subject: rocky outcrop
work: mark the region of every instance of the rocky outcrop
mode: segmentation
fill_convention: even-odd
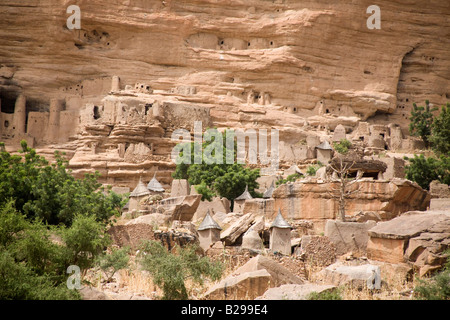
[[[320,273],[324,282],[332,284],[336,286],[349,285],[360,288],[377,289],[381,289],[381,270],[379,266],[368,264],[358,265],[356,266],[346,265],[341,262],[336,262],[336,263],[325,268]]]
[[[108,233],[111,237],[114,244],[120,247],[129,246],[134,249],[138,248],[142,241],[147,240],[154,240],[154,235],[153,226],[149,224],[143,223],[135,223],[137,224],[119,225],[113,226],[108,229]]]
[[[418,271],[420,276],[441,268],[446,259],[445,250],[450,247],[450,213],[447,211],[428,211],[426,212],[409,212],[394,219],[386,222],[380,222],[374,227],[368,230],[369,238],[367,249],[367,256],[372,259],[392,263],[410,263]]]
[[[237,269],[229,276],[214,285],[205,293],[204,298],[209,299],[226,299],[243,300],[254,299],[264,294],[269,287],[276,287],[285,284],[303,284],[304,281],[292,273],[286,268],[277,262],[264,256],[259,255],[249,260],[245,265]]]
[[[308,283],[303,284],[288,284],[282,285],[278,287],[269,289],[261,296],[256,298],[255,300],[308,300],[312,293],[320,293],[328,291],[334,289],[335,287],[334,285],[322,284]]]
[[[399,179],[393,179],[392,181],[372,180],[363,180],[358,181],[359,191],[351,195],[346,201],[346,215],[351,217],[362,211],[368,211],[376,213],[383,220],[388,220],[404,212],[412,210],[425,210],[429,204],[429,194],[418,185],[407,180]],[[294,183],[281,185],[274,191],[273,196],[275,202],[274,206],[275,210],[281,209],[289,219],[307,219],[313,221],[317,230],[324,231],[326,219],[336,219],[336,215],[338,206],[337,200],[333,198],[329,191],[333,188],[337,188],[337,183],[302,180],[298,180]]]
[[[328,220],[325,226],[325,236],[336,246],[336,255],[339,256],[351,251],[358,252],[362,254],[365,254],[369,237],[367,231],[376,225],[376,221],[368,221],[364,223],[352,222],[347,222]]]
[[[89,94],[88,88],[72,85],[85,79],[117,75],[125,82],[150,84],[153,90],[171,90],[184,96],[206,93],[210,95],[201,99],[208,100],[212,93],[262,105],[270,103],[282,106],[293,115],[303,112],[311,112],[320,105],[325,114],[359,115],[364,119],[378,112],[394,114],[398,123],[406,123],[402,115],[412,107],[407,101],[422,101],[428,96],[432,103],[444,103],[448,98],[446,74],[449,65],[448,50],[440,41],[448,33],[444,12],[448,12],[448,5],[444,2],[417,1],[413,4],[408,2],[383,0],[376,3],[381,9],[381,29],[368,29],[366,25],[368,4],[362,3],[336,4],[330,1],[320,2],[268,2],[252,1],[221,4],[211,0],[203,1],[143,3],[112,3],[102,0],[78,3],[81,11],[81,30],[67,29],[67,3],[59,0],[33,1],[24,8],[19,0],[8,1],[0,16],[0,29],[5,31],[0,44],[1,86],[11,95],[20,90],[29,97],[35,107],[46,103],[46,97],[57,96],[62,92]],[[224,109],[219,107],[213,117],[218,120]],[[246,113],[236,113],[235,117],[245,117]]]
[[[78,3],[81,11],[81,29],[68,29],[67,3],[61,0],[31,1],[26,7],[18,0],[11,0],[1,6],[0,15],[0,93],[0,136],[13,151],[22,138],[51,158],[55,148],[67,153],[74,176],[83,177],[84,173],[98,171],[102,174],[101,183],[134,187],[140,176],[147,181],[155,172],[165,188],[171,183],[174,166],[169,154],[175,143],[170,138],[175,128],[192,129],[194,119],[202,121],[203,127],[280,129],[281,163],[315,159],[315,146],[343,127],[348,135],[362,121],[383,126],[396,122],[399,127],[383,133],[386,142],[377,133],[367,141],[375,150],[381,147],[404,148],[408,143],[398,143],[407,132],[408,116],[413,103],[428,100],[435,105],[444,104],[449,98],[448,87],[449,49],[440,42],[448,33],[446,21],[447,4],[422,0],[411,3],[383,0],[377,3],[381,10],[382,29],[367,29],[367,3],[337,4],[333,2],[253,1],[224,3],[209,0],[178,3],[173,1],[154,3],[134,2],[112,3],[102,0]],[[317,140],[317,144],[301,143],[311,137]]]
[[[244,232],[246,232],[255,221],[258,216],[254,213],[248,213],[250,214],[245,214],[240,217],[236,220],[229,226],[221,232],[220,239],[227,245],[233,245]]]

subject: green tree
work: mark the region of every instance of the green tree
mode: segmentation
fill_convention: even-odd
[[[428,148],[430,143],[430,137],[432,130],[434,115],[433,117],[433,112],[438,109],[435,107],[430,109],[429,100],[425,100],[425,106],[417,106],[416,103],[413,103],[413,109],[411,112],[409,130],[412,135],[421,137],[425,144],[426,148]]]
[[[233,144],[234,148],[226,148],[227,142],[226,140],[227,136],[234,136],[233,131],[228,130],[222,135],[218,135],[214,136],[213,134],[200,146],[193,142],[189,144],[180,144],[176,146],[181,150],[189,150],[189,155],[186,151],[181,151],[177,160],[177,166],[172,176],[176,179],[187,179],[191,185],[196,185],[196,190],[202,195],[202,199],[210,201],[216,195],[227,198],[232,202],[231,206],[233,207],[234,199],[244,192],[246,185],[254,198],[263,196],[254,190],[260,186],[255,180],[260,176],[260,170],[248,168],[242,164],[237,163],[237,150],[236,143]],[[218,132],[216,128],[206,132]],[[227,158],[233,160],[232,163],[227,163]],[[201,159],[200,163],[196,163],[195,159]],[[219,140],[215,137],[223,137]]]
[[[26,264],[17,262],[9,251],[4,250],[0,252],[0,300],[77,300],[82,298],[77,290],[69,290],[65,283],[57,282],[47,275],[38,275]]]
[[[94,216],[85,214],[77,214],[74,219],[74,221],[70,228],[64,228],[60,231],[60,235],[65,244],[66,256],[66,265],[77,265],[84,272],[93,265],[97,258],[106,248],[111,242],[111,238],[106,232],[105,226],[98,222]]]
[[[126,268],[129,262],[130,258],[128,253],[130,249],[129,247],[124,247],[119,249],[117,248],[112,248],[110,253],[98,256],[96,262],[100,268],[105,273],[107,277],[106,281],[109,282],[111,281],[115,273],[120,270]]]
[[[406,165],[405,168],[406,178],[413,181],[417,182],[423,189],[429,190],[429,185],[433,180],[437,180],[441,182],[441,183],[450,184],[450,157],[445,156],[441,155],[439,158],[431,157],[426,157],[422,154],[420,155],[414,155],[414,158],[403,157],[405,160],[409,160],[409,165]]]
[[[186,300],[189,296],[185,283],[188,278],[194,283],[202,286],[206,277],[214,281],[219,280],[223,272],[223,265],[219,262],[211,262],[208,257],[201,257],[196,254],[197,248],[194,244],[183,248],[176,246],[170,253],[159,241],[144,241],[141,247],[138,258],[143,269],[147,271],[152,275],[154,283],[163,290],[163,300]]]
[[[337,142],[333,142],[333,148],[339,153],[344,155],[348,153],[348,151],[351,146],[351,142],[348,140],[344,138]]]
[[[432,148],[437,155],[443,155],[450,156],[450,103],[448,103],[444,106],[442,106],[440,114],[434,119],[431,132],[430,140]]]
[[[56,163],[51,164],[44,158],[37,154],[35,150],[28,147],[25,141],[22,141],[19,155],[12,155],[4,150],[4,143],[0,143],[0,205],[4,204],[8,199],[14,199],[16,208],[30,219],[38,218],[49,224],[56,225],[60,223],[70,226],[76,214],[89,212],[95,216],[98,221],[107,222],[112,217],[120,214],[122,206],[127,202],[123,197],[103,188],[97,180],[100,174],[87,174],[84,179],[75,179],[67,168],[67,162],[59,152],[55,152]]]
[[[78,291],[68,289],[65,282],[67,264],[65,246],[56,244],[52,239],[56,228],[67,228],[63,226],[50,228],[39,220],[31,221],[26,220],[24,215],[19,212],[14,208],[13,201],[9,201],[0,210],[0,299],[73,299],[80,299]]]

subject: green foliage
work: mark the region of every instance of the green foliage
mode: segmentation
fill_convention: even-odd
[[[288,182],[293,182],[298,179],[302,177],[303,175],[301,173],[297,173],[296,171],[296,173],[289,175],[284,179],[281,179],[276,182],[276,184],[277,186],[283,184],[284,184]]]
[[[425,280],[419,279],[419,285],[414,288],[416,294],[416,298],[422,300],[450,300],[450,251],[447,251],[447,260],[443,270],[435,275],[430,279]]]
[[[5,300],[77,300],[82,298],[77,290],[69,290],[65,283],[58,283],[46,275],[37,275],[27,264],[21,263],[17,263],[9,251],[0,251],[0,299]]]
[[[34,221],[25,220],[25,216],[14,208],[13,201],[9,201],[0,210],[0,299],[80,299],[79,293],[68,289],[65,282],[67,266],[72,263],[67,256],[67,250],[64,245],[60,245],[52,241],[52,236],[57,233],[59,228],[67,228],[63,226],[50,228],[38,220]]]
[[[411,112],[409,130],[412,135],[421,137],[424,142],[427,149],[429,145],[429,139],[431,134],[434,116],[433,118],[433,112],[438,109],[435,107],[430,109],[429,102],[427,99],[425,102],[425,106],[417,106],[416,103],[413,103],[413,109]]]
[[[70,226],[76,214],[88,212],[96,217],[97,221],[108,222],[112,216],[120,214],[120,210],[126,202],[124,198],[108,190],[104,190],[97,181],[99,174],[87,174],[84,179],[75,179],[66,168],[67,163],[59,152],[55,152],[56,163],[50,165],[46,159],[38,155],[35,150],[28,147],[25,141],[22,141],[19,155],[12,155],[0,147],[0,206],[10,199],[15,200],[15,207],[30,219],[38,218],[49,224],[56,225],[60,223]]]
[[[103,189],[97,181],[98,175],[86,175],[85,179],[79,180],[72,177],[66,167],[67,162],[63,160],[60,154],[56,153],[56,163],[51,165],[42,157],[36,154],[35,150],[28,148],[26,142],[22,141],[19,155],[12,155],[4,150],[4,144],[0,144],[0,299],[80,299],[79,291],[67,289],[67,268],[71,265],[77,265],[84,272],[93,265],[95,260],[111,241],[106,233],[106,227],[113,215],[119,212],[125,200],[119,196]],[[115,261],[114,268],[122,261]]]
[[[232,201],[245,191],[246,184],[253,197],[261,197],[262,195],[253,190],[259,186],[256,180],[260,175],[260,169],[250,169],[241,164],[236,163],[237,144],[235,142],[233,149],[226,148],[226,137],[231,136],[235,140],[233,131],[226,131],[222,136],[222,141],[215,139],[214,134],[215,130],[209,130],[210,134],[204,140],[210,140],[205,142],[200,146],[194,142],[188,144],[182,143],[176,146],[179,150],[190,150],[190,156],[181,151],[177,162],[177,166],[173,176],[176,179],[187,179],[191,185],[196,185],[197,192],[202,195],[202,200],[210,200],[217,195],[224,197]],[[233,160],[233,163],[227,163],[227,158]],[[195,163],[194,159],[201,159],[200,163]]]
[[[315,176],[316,173],[319,168],[323,167],[323,165],[319,160],[318,163],[315,165],[308,166],[306,173],[309,176]]]
[[[333,142],[333,146],[334,150],[341,154],[346,154],[351,146],[351,142],[348,140],[344,138],[345,139],[341,139],[340,142]]]
[[[96,221],[95,217],[91,215],[83,215],[79,214],[75,216],[73,224],[70,228],[64,228],[59,232],[65,244],[66,254],[69,265],[78,265],[82,271],[92,266],[95,260],[110,243],[111,240],[108,234],[106,234],[104,226]]]
[[[205,278],[209,278],[214,281],[220,279],[224,268],[220,262],[211,262],[208,257],[201,257],[196,254],[197,247],[192,245],[184,248],[176,247],[170,253],[160,242],[154,241],[145,241],[142,245],[138,258],[143,269],[147,271],[152,275],[154,283],[163,290],[163,299],[167,300],[188,299],[188,292],[184,282],[189,278],[194,284],[202,285]]]
[[[338,288],[334,288],[336,289],[326,290],[319,293],[317,292],[312,292],[308,295],[307,300],[342,300],[341,294],[339,289]]]
[[[439,158],[429,157],[427,158],[422,154],[418,156],[416,155],[412,158],[405,157],[405,160],[409,160],[410,164],[405,167],[406,178],[413,181],[417,182],[423,189],[429,190],[429,185],[433,180],[437,180],[441,182],[441,183],[450,184],[450,157],[445,156],[441,155]]]
[[[11,201],[6,202],[1,210],[0,219],[0,247],[6,247],[15,240],[16,235],[27,227],[27,222],[24,215],[17,212],[14,206],[14,200],[9,200]]]
[[[119,249],[115,248],[111,248],[111,253],[98,256],[96,262],[101,269],[103,270],[107,277],[107,282],[111,281],[115,273],[120,270],[126,268],[128,264],[130,259],[128,254],[129,250],[129,247],[124,247]]]
[[[431,135],[429,138],[433,150],[439,155],[445,155],[450,156],[450,103],[447,103],[446,106],[442,106],[440,114],[434,119],[431,131]]]

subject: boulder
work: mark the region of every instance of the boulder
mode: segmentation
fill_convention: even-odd
[[[215,197],[210,201],[204,200],[206,201],[201,200],[197,208],[193,217],[192,218],[193,221],[201,219],[203,219],[206,214],[207,211],[210,210],[212,217],[215,213],[219,212],[228,213],[230,212],[230,201],[226,198]]]
[[[365,253],[369,237],[367,231],[376,225],[376,222],[372,221],[367,221],[366,223],[350,222],[345,222],[333,220],[328,220],[325,226],[325,234],[335,246],[337,255],[342,255],[350,251],[358,251],[361,253]]]
[[[314,292],[319,293],[335,288],[335,285],[322,284],[307,283],[303,284],[288,284],[282,285],[278,287],[273,288],[269,288],[262,296],[256,298],[255,300],[307,300],[309,295]]]
[[[261,295],[269,288],[272,279],[271,274],[264,269],[246,272],[237,275],[232,275],[227,277],[218,283],[212,286],[204,295],[204,299],[211,300],[252,300]]]
[[[346,201],[346,215],[350,218],[356,215],[360,212],[373,212],[383,220],[390,219],[408,211],[415,210],[426,210],[429,204],[430,196],[427,191],[411,181],[400,179],[394,179],[390,181],[374,180],[363,180],[358,182],[359,188],[359,192],[353,193]],[[338,188],[338,183],[332,182],[325,182],[321,183],[314,180],[298,180],[290,184],[284,184],[275,189],[272,196],[274,200],[274,209],[271,216],[265,216],[268,219],[274,218],[279,208],[285,213],[288,218],[295,220],[306,219],[312,221],[316,232],[324,232],[326,221],[336,219],[336,214],[338,206],[338,201],[331,196],[329,192],[331,189]]]
[[[238,220],[233,223],[225,230],[221,234],[220,239],[225,242],[225,245],[233,245],[240,236],[249,229],[249,228],[254,222],[256,218],[256,214],[252,213],[248,213],[241,216]]]
[[[273,287],[279,286],[283,284],[301,284],[305,282],[295,275],[281,264],[265,256],[261,255],[257,255],[251,259],[245,264],[236,270],[231,274],[235,275],[242,274],[248,272],[262,269],[267,270],[271,276],[271,281],[270,286]]]
[[[241,248],[243,249],[247,249],[253,251],[259,252],[263,250],[264,250],[264,246],[263,241],[256,230],[252,227],[243,235]]]
[[[445,213],[444,211],[429,211],[425,212],[417,211],[411,211],[389,221],[379,223],[367,231],[370,237],[389,239],[409,239],[419,235],[437,223],[449,220],[450,218],[450,212]]]
[[[165,213],[171,216],[173,220],[190,221],[194,215],[197,209],[201,199],[202,195],[186,195],[188,196],[173,197],[167,198],[160,201],[160,205],[164,207]]]
[[[368,264],[353,266],[345,265],[341,262],[337,262],[322,270],[320,273],[322,278],[325,283],[330,283],[337,286],[345,285],[349,284],[354,287],[362,288],[366,287],[369,289],[381,289],[381,272],[379,266]]]
[[[158,213],[151,213],[153,214],[148,214],[140,216],[127,222],[125,225],[142,224],[147,224],[156,227],[165,226],[169,225],[172,220],[172,216],[170,215]]]
[[[393,263],[401,263],[405,262],[410,263],[419,271],[419,275],[423,276],[442,267],[446,259],[444,253],[446,249],[450,247],[450,211],[437,211],[417,212],[409,212],[390,221],[378,223],[376,226],[368,230],[369,238],[367,249],[367,255],[370,259]]]
[[[108,295],[103,292],[91,287],[87,286],[83,286],[79,291],[83,300],[112,300]]]

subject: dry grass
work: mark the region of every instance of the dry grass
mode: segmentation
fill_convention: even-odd
[[[105,283],[105,277],[98,268],[89,270],[86,279],[90,281],[92,286],[112,296],[119,294],[124,297],[129,296],[141,296],[151,299],[160,299],[163,295],[162,290],[157,287],[152,281],[151,277],[147,272],[140,270],[138,266],[135,262],[135,256],[131,256],[129,269],[119,270],[111,283]],[[417,285],[417,281],[414,276],[412,280],[408,281],[405,273],[393,267],[382,269],[382,285],[381,290],[370,290],[366,288],[357,288],[350,285],[339,286],[339,291],[340,297],[344,300],[404,300],[412,299],[413,288]],[[247,252],[241,252],[226,248],[217,252],[209,257],[213,261],[219,261],[224,264],[224,271],[221,279],[223,279],[231,274],[238,268],[243,265],[251,259],[251,255]],[[327,266],[318,265],[317,261],[309,260],[304,261],[291,259],[290,263],[286,265],[289,269],[293,268],[302,273],[306,281],[319,283],[321,279],[319,272]],[[186,287],[188,291],[190,299],[197,300],[201,298],[214,283],[206,278],[203,286],[193,283],[189,280],[186,281]]]

